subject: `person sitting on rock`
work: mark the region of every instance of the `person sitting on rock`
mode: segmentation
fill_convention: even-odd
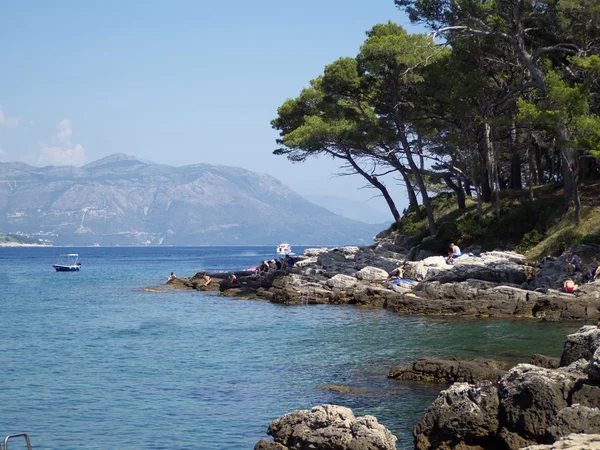
[[[203,286],[205,286],[205,287],[209,285],[211,281],[211,280],[210,276],[209,276],[205,274],[203,277],[204,282]]]
[[[400,266],[400,262],[396,262],[396,268],[392,270],[392,271],[388,273],[388,281],[389,279],[398,278],[403,278],[404,274],[404,269]]]
[[[238,284],[238,280],[235,274],[231,273],[229,277],[229,280],[232,285],[236,285]]]
[[[572,275],[575,271],[581,271],[581,262],[578,256],[571,253],[567,259],[566,270],[566,271],[568,275]]]
[[[294,266],[295,262],[294,258],[292,257],[289,254],[285,256],[285,262],[286,262],[288,267],[291,268]]]
[[[170,282],[174,280],[175,278],[176,280],[176,277],[173,271],[170,275],[167,282]]]
[[[573,293],[578,287],[572,279],[567,279],[564,283],[564,288],[565,292],[569,293]]]
[[[275,266],[276,270],[281,270],[283,266],[283,264],[281,260],[276,260],[275,262]]]
[[[591,268],[592,278],[595,279],[599,277],[600,275],[600,263],[596,257],[594,256],[592,259]]]
[[[269,267],[266,261],[261,261],[260,265],[258,267],[257,272],[257,276],[260,277],[267,273],[269,269]]]
[[[461,250],[458,246],[451,242],[450,247],[450,253],[449,251],[448,256],[446,259],[446,263],[449,264],[454,264],[453,260],[462,256]]]

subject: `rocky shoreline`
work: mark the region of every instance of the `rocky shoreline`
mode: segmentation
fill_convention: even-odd
[[[413,430],[416,450],[453,449],[471,450],[504,449],[600,449],[600,329],[595,326],[584,326],[575,333],[568,336],[560,362],[537,354],[532,361],[542,365],[522,364],[509,368],[491,360],[472,360],[464,361],[427,359],[416,361],[411,368],[393,368],[388,376],[402,380],[415,380],[454,383],[440,393]],[[349,408],[333,405],[321,405],[309,410],[293,411],[272,422],[267,431],[275,440],[260,439],[254,450],[364,449],[381,450],[395,449],[396,438],[372,416],[355,418]]]
[[[227,273],[211,273],[212,282],[204,287],[203,271],[189,278],[177,278],[168,282],[168,287],[214,291],[228,297],[264,300],[279,304],[342,304],[384,308],[400,314],[536,318],[550,321],[569,320],[596,323],[600,318],[600,280],[582,285],[573,295],[561,292],[562,284],[566,278],[565,268],[566,254],[555,260],[549,259],[535,267],[527,263],[524,256],[510,251],[493,251],[474,256],[463,256],[450,265],[440,256],[430,256],[418,261],[406,261],[406,254],[394,245],[379,244],[373,247],[345,247],[333,249],[307,249],[294,266],[283,270],[272,270],[260,278],[250,272],[237,272],[237,284],[229,282]],[[597,247],[578,245],[571,249],[582,256],[600,253]],[[398,262],[403,262],[404,279],[392,281],[387,274],[395,268]]]
[[[600,280],[584,284],[573,295],[562,292],[567,254],[535,265],[528,264],[523,255],[507,251],[495,251],[459,258],[450,266],[441,256],[427,256],[415,261],[407,261],[405,253],[394,244],[379,244],[373,247],[346,247],[334,249],[307,249],[292,268],[270,271],[260,278],[249,272],[236,272],[237,282],[232,284],[228,273],[198,273],[189,278],[175,278],[167,283],[168,288],[203,290],[234,298],[254,299],[280,304],[339,304],[384,308],[400,314],[435,315],[536,319],[550,321],[582,321],[596,324],[600,318]],[[443,360],[432,358],[419,359],[412,366],[391,368],[388,378],[454,384],[442,391],[413,430],[416,450],[461,448],[465,450],[539,448],[600,448],[600,328],[587,325],[568,337],[561,360],[535,354],[530,363],[513,366],[490,360]],[[255,445],[257,450],[350,449],[395,449],[395,438],[373,417],[355,418],[349,409],[333,405],[320,405],[309,411],[295,411],[271,423],[268,433],[275,441],[263,439]],[[598,247],[578,245],[569,249],[585,260],[600,252]],[[404,279],[392,280],[387,274],[400,263],[404,270]],[[212,278],[205,287],[204,274]]]

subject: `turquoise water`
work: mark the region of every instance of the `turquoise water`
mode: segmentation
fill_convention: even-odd
[[[525,361],[535,352],[559,357],[565,335],[577,329],[579,324],[540,323],[529,321],[403,317],[380,310],[368,310],[339,306],[279,306],[257,301],[238,300],[186,291],[162,293],[144,292],[141,288],[164,283],[172,270],[179,276],[191,276],[198,270],[240,270],[272,255],[274,247],[186,247],[178,248],[0,248],[0,305],[2,317],[0,336],[0,435],[27,431],[35,449],[250,449],[263,436],[270,421],[290,411],[328,402],[351,407],[357,415],[373,414],[399,438],[398,449],[412,448],[411,430],[439,390],[432,386],[386,380],[385,375],[393,364],[408,363],[421,356],[493,357],[511,361]],[[79,252],[83,267],[80,273],[55,273],[51,266],[60,252]],[[341,394],[315,388],[326,383],[368,388],[359,394]]]

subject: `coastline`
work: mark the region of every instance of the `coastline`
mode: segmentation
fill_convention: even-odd
[[[0,242],[0,247],[53,247],[53,245],[45,244],[28,244],[24,243],[8,242],[2,242],[1,244]]]
[[[280,304],[340,304],[387,309],[399,314],[533,319],[551,321],[579,321],[595,324],[600,318],[600,279],[582,286],[574,295],[559,291],[564,277],[564,255],[554,261],[546,261],[543,265],[533,266],[527,263],[524,256],[510,251],[493,251],[471,257],[465,256],[448,265],[442,256],[432,256],[416,261],[407,261],[406,252],[397,246],[384,242],[371,247],[344,247],[332,249],[318,248],[306,249],[303,256],[298,257],[294,267],[270,271],[260,278],[249,272],[236,272],[238,283],[233,285],[228,279],[229,273],[210,273],[212,280],[209,286],[202,285],[205,272],[200,272],[189,278],[177,278],[167,283],[167,288],[215,291],[224,296],[268,301]],[[388,275],[401,261],[405,279],[391,279]],[[575,248],[580,254],[592,253],[598,249],[580,245]]]

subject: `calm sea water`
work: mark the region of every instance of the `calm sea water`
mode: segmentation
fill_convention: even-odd
[[[408,363],[421,356],[484,357],[524,362],[535,352],[559,357],[565,336],[580,325],[521,321],[404,317],[383,311],[339,306],[277,306],[265,302],[238,300],[195,292],[147,293],[140,288],[163,284],[172,270],[179,276],[190,276],[199,270],[239,270],[256,264],[260,260],[273,256],[274,247],[185,247],[181,248],[0,248],[0,434],[28,432],[35,449],[252,449],[257,440],[264,437],[269,422],[287,412],[328,402],[348,406],[358,415],[373,414],[399,438],[398,449],[412,448],[411,430],[440,390],[430,386],[390,381],[384,377],[393,364]],[[83,267],[80,273],[55,273],[51,266],[60,252],[79,252]],[[327,383],[367,388],[359,394],[342,394],[316,388]]]

